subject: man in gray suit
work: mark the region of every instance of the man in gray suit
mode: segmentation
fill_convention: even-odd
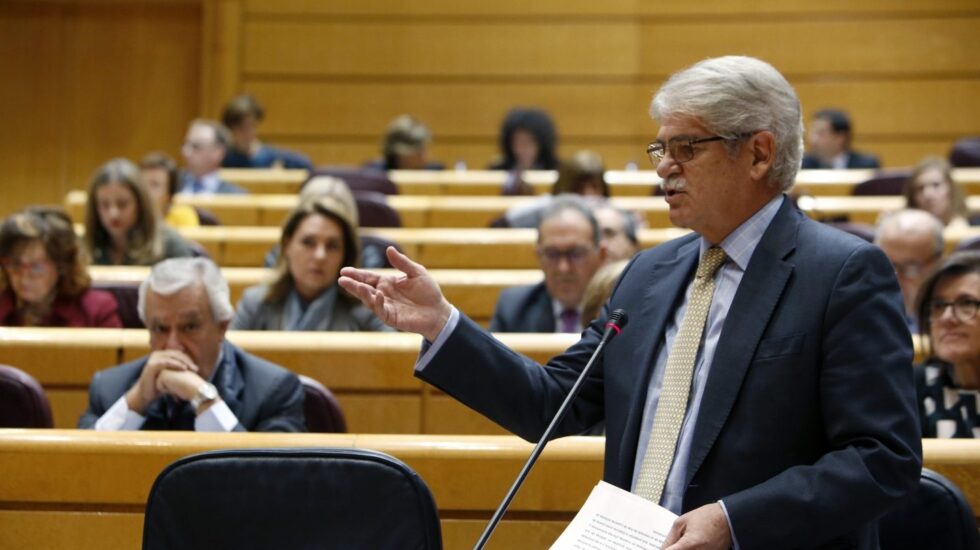
[[[195,119],[189,126],[182,149],[182,154],[185,161],[185,171],[181,173],[181,185],[180,192],[190,194],[246,194],[244,189],[220,178],[219,170],[226,152],[231,145],[231,138],[228,129],[218,122],[202,119]]]
[[[303,391],[298,379],[293,373],[247,353],[223,339],[232,314],[227,283],[214,263],[204,258],[177,258],[158,263],[139,289],[139,315],[150,331],[150,355],[96,374],[90,386],[89,408],[79,420],[79,427],[101,430],[288,431],[305,431],[303,411]]]

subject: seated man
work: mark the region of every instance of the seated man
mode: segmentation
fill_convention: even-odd
[[[830,109],[823,109],[813,115],[809,132],[807,136],[811,151],[803,156],[802,169],[875,169],[880,168],[879,160],[873,155],[861,153],[851,150],[852,132],[851,122],[846,112]]]
[[[924,210],[904,209],[883,215],[876,230],[875,242],[885,253],[894,266],[904,300],[906,321],[912,333],[918,333],[916,318],[917,314],[916,300],[922,282],[942,255],[944,250],[943,224],[940,220]]]
[[[605,261],[606,251],[600,240],[599,226],[589,206],[579,196],[563,195],[555,198],[545,209],[538,225],[537,255],[545,280],[535,285],[507,289],[501,292],[489,330],[496,332],[560,332],[577,333],[582,331],[581,302],[587,285],[598,268]]]
[[[231,145],[226,151],[221,165],[230,168],[277,168],[313,170],[313,165],[309,158],[300,153],[277,147],[272,147],[260,141],[257,136],[258,128],[264,118],[265,113],[261,104],[252,95],[244,94],[234,97],[225,107],[221,119],[231,133]]]
[[[634,215],[607,203],[595,206],[594,213],[602,233],[602,241],[605,245],[607,252],[607,262],[613,262],[631,259],[639,250],[639,243],[637,235],[637,223]]]
[[[222,125],[211,120],[197,119],[192,122],[186,135],[182,150],[186,168],[181,175],[181,192],[192,194],[246,194],[244,189],[229,182],[221,180],[219,170],[226,152],[231,144],[230,132]]]
[[[177,258],[158,263],[139,289],[139,313],[150,332],[151,355],[96,373],[90,386],[89,408],[79,420],[79,427],[100,430],[305,431],[303,411],[303,391],[297,377],[289,371],[247,353],[223,339],[234,310],[229,301],[229,287],[215,264],[204,258]]]

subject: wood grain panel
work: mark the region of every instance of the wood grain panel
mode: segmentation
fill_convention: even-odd
[[[727,20],[716,18],[679,21],[666,25],[654,19],[641,25],[639,70],[645,75],[664,76],[707,57],[733,54],[750,55],[767,60],[791,79],[803,76],[817,78],[835,74],[870,75],[960,73],[977,74],[976,54],[980,49],[980,35],[976,31],[980,23],[980,14],[955,18],[919,18],[828,20]]]
[[[360,83],[352,82],[276,82],[256,81],[245,84],[247,91],[263,99],[270,116],[262,131],[272,136],[321,136],[328,135],[380,137],[391,120],[402,113],[411,113],[429,126],[437,140],[441,137],[495,138],[504,115],[515,105],[535,106],[548,110],[554,118],[560,136],[587,136],[592,139],[617,138],[639,132],[649,120],[646,115],[649,99],[644,87],[629,83],[590,83],[586,81],[569,83],[389,82]]]
[[[77,427],[79,419],[88,407],[88,395],[87,388],[65,389],[55,389],[45,388],[45,392],[48,397],[52,412],[54,428],[59,429],[73,429]]]
[[[424,414],[424,433],[431,434],[501,435],[507,434],[508,432],[482,415],[463,405],[451,397],[436,392],[428,397]]]
[[[0,547],[5,548],[65,549],[90,550],[111,548],[120,549],[139,549],[142,539],[143,513],[129,512],[103,512],[19,510],[0,510]]]
[[[421,395],[405,396],[377,395],[367,395],[335,393],[343,409],[349,433],[372,433],[415,434],[419,433],[421,424]]]
[[[534,76],[560,76],[629,77],[634,73],[637,57],[636,28],[631,22],[568,23],[557,25],[552,22],[500,23],[465,22],[460,23],[420,22],[408,25],[399,21],[367,22],[354,21],[334,22],[329,19],[314,19],[301,22],[248,19],[245,24],[244,70],[246,74],[307,75],[382,75],[389,76],[428,75],[449,76],[453,75]]]

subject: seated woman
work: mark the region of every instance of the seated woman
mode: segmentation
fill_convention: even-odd
[[[953,181],[951,165],[945,160],[938,157],[927,157],[918,164],[903,187],[903,192],[907,207],[928,211],[941,220],[946,227],[964,227],[970,225],[964,192],[961,186]]]
[[[324,196],[314,200],[303,202],[291,212],[284,223],[280,243],[281,254],[277,265],[278,275],[271,284],[254,286],[246,289],[238,305],[230,326],[234,330],[347,331],[392,331],[358,301],[341,290],[337,283],[340,269],[345,266],[356,266],[359,252],[359,237],[348,206],[331,196]]]
[[[565,193],[571,193],[585,196],[609,198],[610,194],[609,189],[604,177],[605,171],[603,158],[598,153],[588,150],[579,150],[568,161],[561,163],[558,172],[558,178],[552,189],[552,195],[557,195]]]
[[[157,207],[160,216],[170,227],[198,227],[200,223],[200,218],[197,211],[191,205],[181,204],[174,204],[173,199],[178,190],[180,183],[176,163],[164,153],[154,152],[145,156],[141,161],[139,166],[141,175]]]
[[[34,207],[9,216],[0,225],[0,326],[93,327],[121,328],[122,324],[118,316],[116,299],[109,292],[91,289],[87,266],[69,217],[61,209]]]
[[[107,162],[98,169],[91,180],[88,191],[85,225],[86,229],[84,242],[94,265],[150,265],[167,258],[193,255],[190,246],[175,231],[159,221],[159,215],[136,166],[127,159],[117,158]]]
[[[977,314],[980,303],[980,253],[971,251],[954,254],[942,261],[923,283],[920,289],[918,300],[919,325],[928,358],[923,365],[916,366],[916,384],[923,437],[954,438],[980,438],[980,403],[977,398],[980,387],[980,319]]]
[[[428,155],[428,149],[431,142],[431,132],[420,120],[406,114],[396,117],[389,125],[382,140],[382,159],[366,163],[365,168],[381,170],[441,170],[445,167],[440,163],[430,161]]]
[[[510,111],[505,118],[500,129],[499,142],[502,158],[488,167],[493,170],[553,170],[558,168],[557,145],[557,133],[551,118],[544,110],[516,108]]]

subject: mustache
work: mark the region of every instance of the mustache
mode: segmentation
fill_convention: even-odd
[[[664,191],[675,191],[679,192],[681,191],[685,191],[687,184],[686,180],[682,177],[678,176],[671,176],[665,179],[661,185]]]

